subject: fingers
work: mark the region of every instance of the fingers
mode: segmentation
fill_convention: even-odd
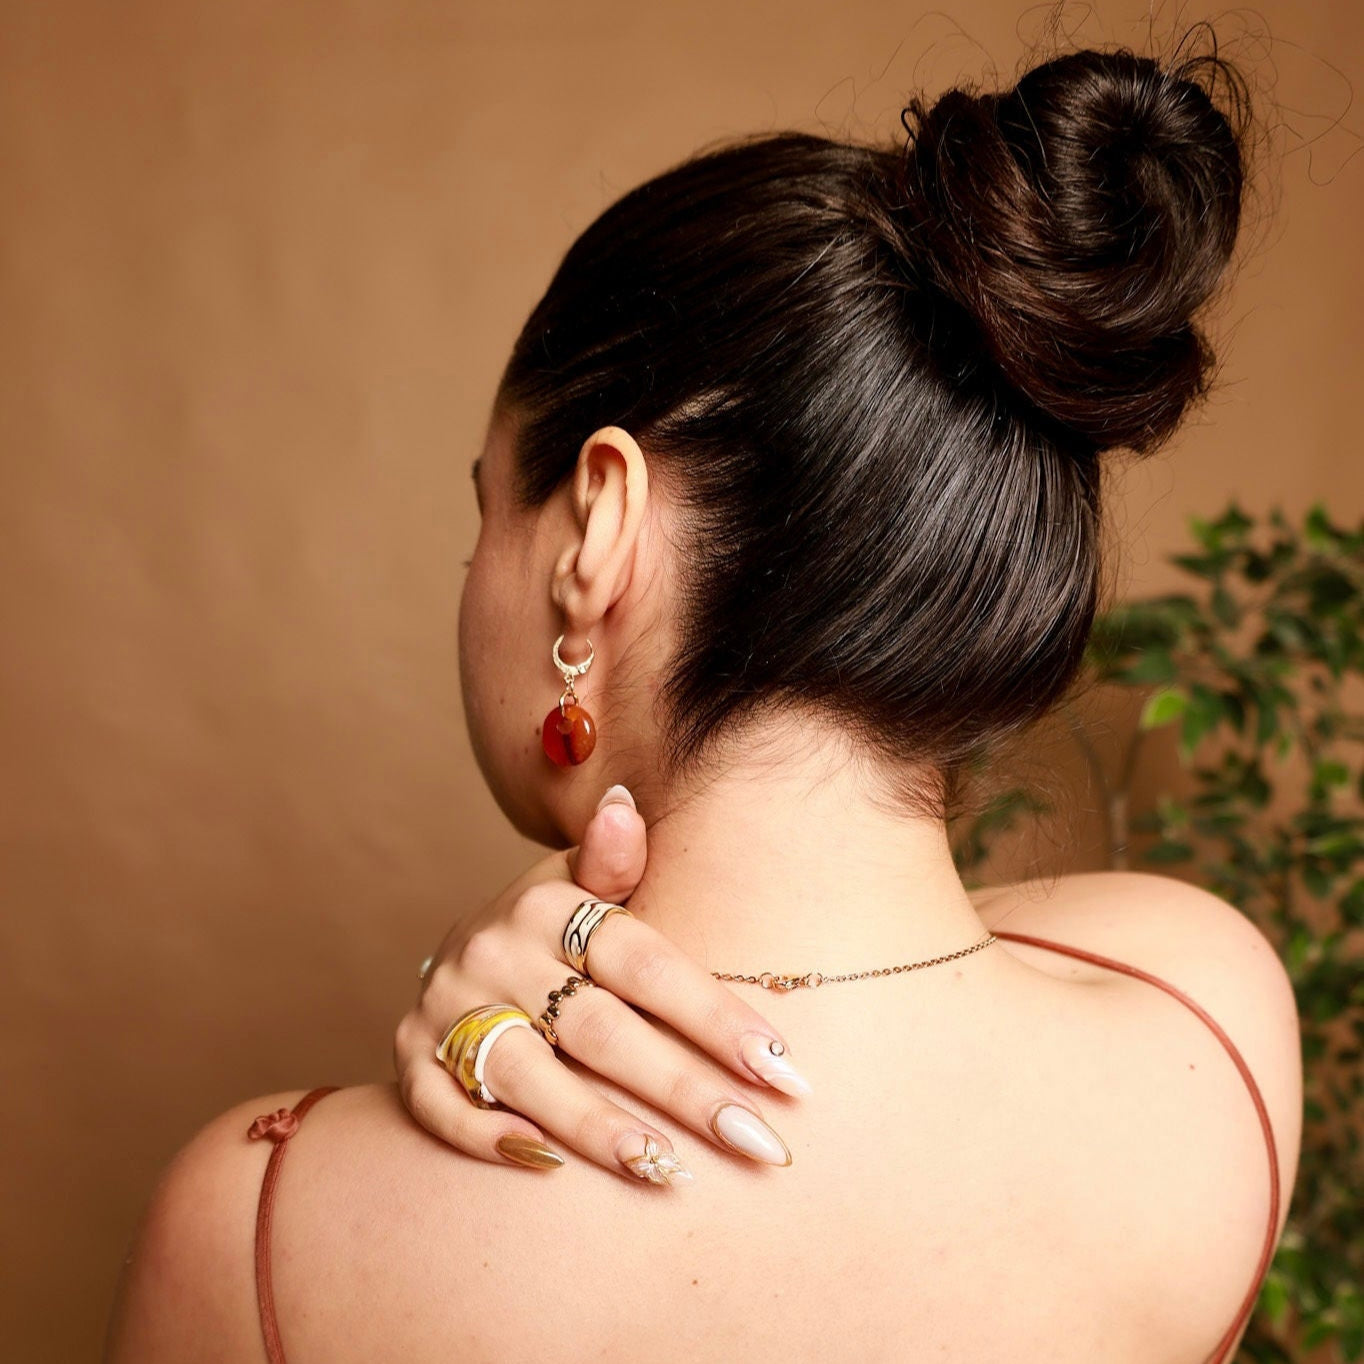
[[[418,1123],[434,1137],[474,1157],[494,1162],[547,1170],[561,1167],[565,1160],[545,1142],[543,1134],[520,1114],[500,1113],[478,1108],[434,1057],[434,1048],[424,1058],[414,1054],[416,1030],[407,1016],[395,1036],[395,1062],[400,1077],[399,1088],[402,1101]],[[420,1045],[430,1042],[423,1028],[420,1032]]]
[[[670,1138],[659,1129],[608,1100],[560,1063],[545,1039],[527,1028],[510,1028],[495,1040],[483,1060],[484,1086],[497,1102],[531,1117],[559,1141],[612,1172],[658,1184],[690,1181],[692,1177],[675,1153]]]
[[[658,1111],[667,1112],[722,1147],[770,1164],[790,1165],[791,1152],[748,1098],[734,1090],[723,1075],[699,1060],[674,1039],[665,1037],[628,1005],[604,988],[580,988],[560,1000],[561,1012],[554,1020],[559,1052],[573,1056],[632,1095],[640,1097]],[[548,1125],[554,1121],[548,1111],[518,1102],[517,1109]]]
[[[744,1078],[757,1080],[792,1096],[810,1094],[812,1086],[792,1065],[784,1038],[764,1017],[652,927],[631,915],[612,914],[592,934],[588,951],[588,968],[592,979],[612,994],[662,1020]],[[600,1058],[593,1054],[592,1067],[601,1071]]]
[[[616,1174],[657,1184],[689,1181],[692,1177],[676,1156],[670,1138],[659,1129],[608,1100],[563,1065],[547,1042],[531,1029],[511,1028],[493,1041],[483,1061],[483,1084],[498,1106],[491,1109],[480,1108],[434,1056],[434,1046],[424,1059],[413,1054],[415,1048],[430,1042],[424,1026],[414,1012],[404,1019],[394,1039],[401,1099],[419,1124],[439,1140],[479,1159],[547,1170],[561,1167],[565,1160],[547,1144],[544,1133]],[[546,1118],[537,1128],[534,1114]]]
[[[561,1168],[565,1159],[547,1145],[541,1132],[512,1114],[497,1114],[477,1108],[438,1064],[406,1072],[400,1086],[403,1102],[415,1119],[434,1137],[472,1156],[497,1163],[508,1163],[538,1169]]]
[[[614,993],[666,1021],[746,1079],[756,1079],[795,1097],[809,1093],[812,1087],[791,1064],[784,1039],[763,1017],[659,934],[624,916],[612,916],[593,933],[589,969],[593,978],[607,985]],[[599,898],[622,902],[635,890],[647,860],[647,830],[626,787],[611,787],[585,831],[580,847],[568,853],[568,867],[576,883]],[[523,900],[527,920],[545,914],[546,930],[561,928],[562,906]],[[614,944],[614,952],[603,945],[604,936]]]
[[[545,1040],[527,1028],[509,1028],[492,1042],[482,1060],[483,1083],[497,1107],[480,1108],[434,1058],[399,1063],[402,1101],[420,1124],[436,1138],[479,1159],[551,1169],[564,1164],[547,1137],[615,1173],[661,1185],[692,1179],[666,1132],[606,1098],[566,1067]],[[663,1037],[627,1005],[602,988],[586,988],[571,996],[573,1010],[556,1020],[562,1053],[591,1059],[591,1068],[727,1150],[767,1164],[790,1165],[791,1152],[754,1106],[672,1040]],[[421,1028],[404,1020],[395,1039],[395,1053],[406,1056]]]
[[[646,825],[637,812],[629,792],[623,785],[610,788],[584,832],[580,846],[567,853],[569,873],[575,883],[599,898],[615,901],[624,899],[632,893],[642,878],[647,857]]]

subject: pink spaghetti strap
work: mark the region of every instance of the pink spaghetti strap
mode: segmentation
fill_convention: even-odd
[[[281,1108],[273,1113],[256,1117],[246,1133],[251,1140],[268,1139],[275,1144],[267,1165],[258,1206],[255,1243],[256,1284],[261,1322],[269,1364],[285,1364],[285,1356],[280,1337],[274,1303],[271,1273],[271,1230],[275,1195],[289,1139],[294,1135],[307,1111],[319,1100],[339,1087],[322,1087],[310,1091],[290,1110]]]
[[[1081,949],[1025,934],[997,931],[994,936],[1059,952],[1135,977],[1160,987],[1190,1009],[1212,1030],[1231,1057],[1247,1086],[1260,1121],[1267,1147],[1270,1182],[1270,1206],[1267,1230],[1258,1265],[1251,1285],[1236,1316],[1209,1358],[1206,1364],[1226,1364],[1226,1354],[1253,1311],[1263,1279],[1273,1257],[1280,1209],[1280,1179],[1277,1149],[1269,1116],[1258,1086],[1238,1050],[1224,1031],[1206,1011],[1185,993],[1157,976],[1125,963]]]

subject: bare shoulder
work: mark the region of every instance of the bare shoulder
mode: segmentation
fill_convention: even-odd
[[[1271,1185],[1266,1144],[1252,1096],[1258,1092],[1268,1118],[1277,1158],[1279,1201],[1275,1241],[1286,1221],[1300,1153],[1303,1093],[1300,1027],[1292,982],[1272,943],[1254,922],[1228,901],[1196,885],[1156,873],[1118,871],[1077,874],[983,889],[972,896],[983,921],[991,931],[1014,932],[1084,949],[1152,974],[1185,994],[1215,1021],[1244,1063],[1254,1090],[1206,1023],[1149,982],[1040,948],[1004,940],[1009,950],[1051,974],[1114,982],[1113,1000],[1136,1025],[1126,1034],[1150,1045],[1162,1086],[1152,1108],[1163,1125],[1186,1121],[1201,1140],[1187,1140],[1187,1169],[1161,1172],[1167,1201],[1186,1208],[1185,1222],[1153,1244],[1152,1285],[1164,1285],[1163,1298],[1170,1309],[1161,1325],[1184,1330],[1183,1342],[1211,1350],[1252,1283],[1267,1224]]]
[[[1026,880],[972,891],[972,899],[985,925],[993,931],[1048,937],[1158,973],[1161,967],[1180,962],[1191,963],[1209,951],[1216,960],[1253,970],[1287,989],[1288,978],[1271,945],[1255,924],[1237,908],[1208,890],[1174,877],[1135,871],[1100,871]],[[1110,975],[1106,969],[1030,948],[1029,963],[1050,963],[1055,973],[1100,978]]]
[[[254,1235],[257,1204],[271,1143],[249,1140],[248,1129],[257,1116],[293,1106],[306,1091],[297,1090],[259,1097],[236,1106],[209,1122],[178,1152],[163,1173],[142,1216],[123,1267],[106,1341],[105,1364],[181,1362],[263,1357],[254,1279]]]
[[[983,922],[992,932],[1013,932],[1087,950],[1155,975],[1190,997],[1220,1025],[1240,1052],[1270,1107],[1281,1155],[1296,1161],[1300,1132],[1302,1089],[1299,1019],[1292,982],[1272,943],[1254,922],[1232,904],[1205,889],[1176,878],[1144,872],[1114,871],[1083,873],[986,888],[972,894]],[[1005,939],[1006,947],[1050,973],[1088,980],[1116,979],[1111,969]],[[1134,979],[1128,998],[1151,999],[1156,988]]]

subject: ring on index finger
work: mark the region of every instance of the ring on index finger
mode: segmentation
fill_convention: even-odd
[[[588,899],[581,902],[570,917],[563,932],[563,947],[568,961],[580,975],[589,975],[586,959],[589,940],[598,927],[612,914],[618,913],[633,917],[628,909],[623,906],[598,899]]]

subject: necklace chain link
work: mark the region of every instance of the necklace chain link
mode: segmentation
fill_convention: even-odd
[[[950,954],[912,963],[851,973],[825,975],[817,971],[812,971],[800,976],[796,976],[765,972],[758,976],[716,972],[710,972],[717,980],[759,985],[763,988],[784,992],[800,988],[818,988],[823,985],[872,977],[886,976],[943,963],[968,955],[990,945],[998,940],[992,932],[978,943]]]

